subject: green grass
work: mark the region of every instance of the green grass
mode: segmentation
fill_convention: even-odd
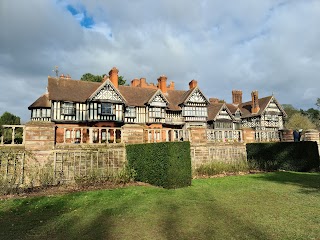
[[[153,187],[131,187],[119,189],[74,193],[60,196],[23,198],[0,201],[0,239],[320,239],[320,173],[277,172],[273,173],[194,180],[191,187],[169,190]]]

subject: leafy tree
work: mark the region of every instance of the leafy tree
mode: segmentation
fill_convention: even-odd
[[[97,82],[102,82],[103,78],[106,74],[102,74],[101,76],[99,75],[94,75],[90,73],[86,73],[84,74],[83,74],[80,80],[84,81]],[[123,76],[119,76],[118,79],[118,84],[121,85],[126,85],[126,81]]]
[[[5,125],[20,125],[20,117],[18,117],[8,112],[4,112],[0,118],[0,136],[3,136],[4,138],[4,142],[11,142],[12,136],[12,130],[10,129],[3,129],[2,126]],[[19,127],[16,131],[16,137],[22,139],[22,131]]]
[[[292,115],[299,112],[298,110],[294,108],[291,104],[283,104],[282,106],[285,112],[287,113],[288,119],[290,119]]]
[[[315,129],[316,127],[317,126],[313,123],[311,121],[307,116],[305,116],[298,112],[299,113],[295,113],[291,116],[286,124],[286,127],[289,129],[305,129],[303,130],[310,129]]]
[[[118,79],[118,84],[121,85],[129,85],[125,83],[127,82],[126,81],[123,76],[119,76]]]
[[[90,73],[86,73],[84,74],[83,74],[80,80],[84,81],[97,82],[101,82],[103,78],[103,77],[98,75],[94,75]]]
[[[317,98],[316,106],[319,108],[320,108],[320,98]]]
[[[309,118],[311,122],[315,124],[317,128],[320,128],[320,111],[316,109],[312,108],[309,108],[309,109],[305,111],[305,110],[300,109],[300,113],[305,116],[307,116]]]
[[[0,118],[0,123],[1,127],[3,125],[20,125],[20,117],[18,117],[8,112],[4,112]]]

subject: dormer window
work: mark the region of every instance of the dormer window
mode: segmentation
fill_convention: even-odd
[[[63,103],[62,114],[67,115],[75,115],[75,104],[72,102],[65,102]]]
[[[100,115],[113,115],[113,105],[110,103],[101,103],[98,110]]]

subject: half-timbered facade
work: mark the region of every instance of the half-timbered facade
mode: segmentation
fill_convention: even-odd
[[[45,121],[54,122],[59,127],[65,126],[63,134],[74,138],[75,134],[84,137],[85,133],[81,132],[81,127],[120,127],[125,124],[138,124],[153,128],[180,129],[186,129],[192,126],[206,126],[208,117],[207,108],[209,102],[203,94],[197,85],[197,81],[191,80],[188,91],[175,90],[173,81],[167,86],[167,76],[160,76],[158,80],[158,85],[151,84],[147,84],[144,78],[132,80],[131,86],[118,86],[118,70],[114,67],[109,73],[109,77],[105,77],[102,82],[90,82],[75,80],[68,78],[61,78],[48,77],[48,82],[47,93],[42,96],[29,106],[32,121]],[[98,133],[97,140],[99,140],[101,133]],[[69,133],[71,127],[73,130]]]
[[[118,86],[118,72],[117,68],[112,68],[108,76],[104,77],[102,82],[86,82],[63,77],[48,77],[48,83],[47,92],[41,96],[29,107],[32,121],[41,121],[54,122],[57,128],[63,128],[57,131],[57,136],[64,135],[62,142],[72,141],[76,139],[84,140],[91,134],[91,142],[116,141],[119,128],[126,124],[140,125],[146,128],[146,138],[158,141],[165,139],[188,139],[188,129],[192,127],[202,127],[208,129],[208,139],[223,141],[230,140],[242,141],[241,129],[250,128],[255,130],[255,141],[279,140],[279,130],[283,129],[286,114],[274,96],[265,97],[259,99],[257,90],[251,93],[252,101],[242,103],[242,91],[232,90],[232,103],[228,104],[217,99],[207,99],[199,88],[196,80],[190,81],[188,90],[175,90],[173,81],[167,85],[167,77],[163,75],[159,77],[157,85],[147,83],[145,78],[131,80],[131,86]],[[162,131],[166,131],[166,136],[161,136]],[[88,129],[96,126],[98,130]]]
[[[283,130],[284,126],[284,121],[287,116],[283,108],[282,107],[273,95],[258,99],[258,91],[253,91],[251,94],[251,101],[246,102],[242,103],[242,91],[233,91],[233,104],[228,106],[233,114],[235,119],[241,119],[241,128],[252,128],[255,132],[255,141],[280,141],[280,130]]]

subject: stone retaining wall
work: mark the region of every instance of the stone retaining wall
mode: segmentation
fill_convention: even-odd
[[[191,155],[192,167],[193,169],[197,168],[202,165],[217,161],[222,162],[220,161],[227,162],[240,161],[246,159],[246,147],[244,143],[206,143],[204,144],[191,144]]]

